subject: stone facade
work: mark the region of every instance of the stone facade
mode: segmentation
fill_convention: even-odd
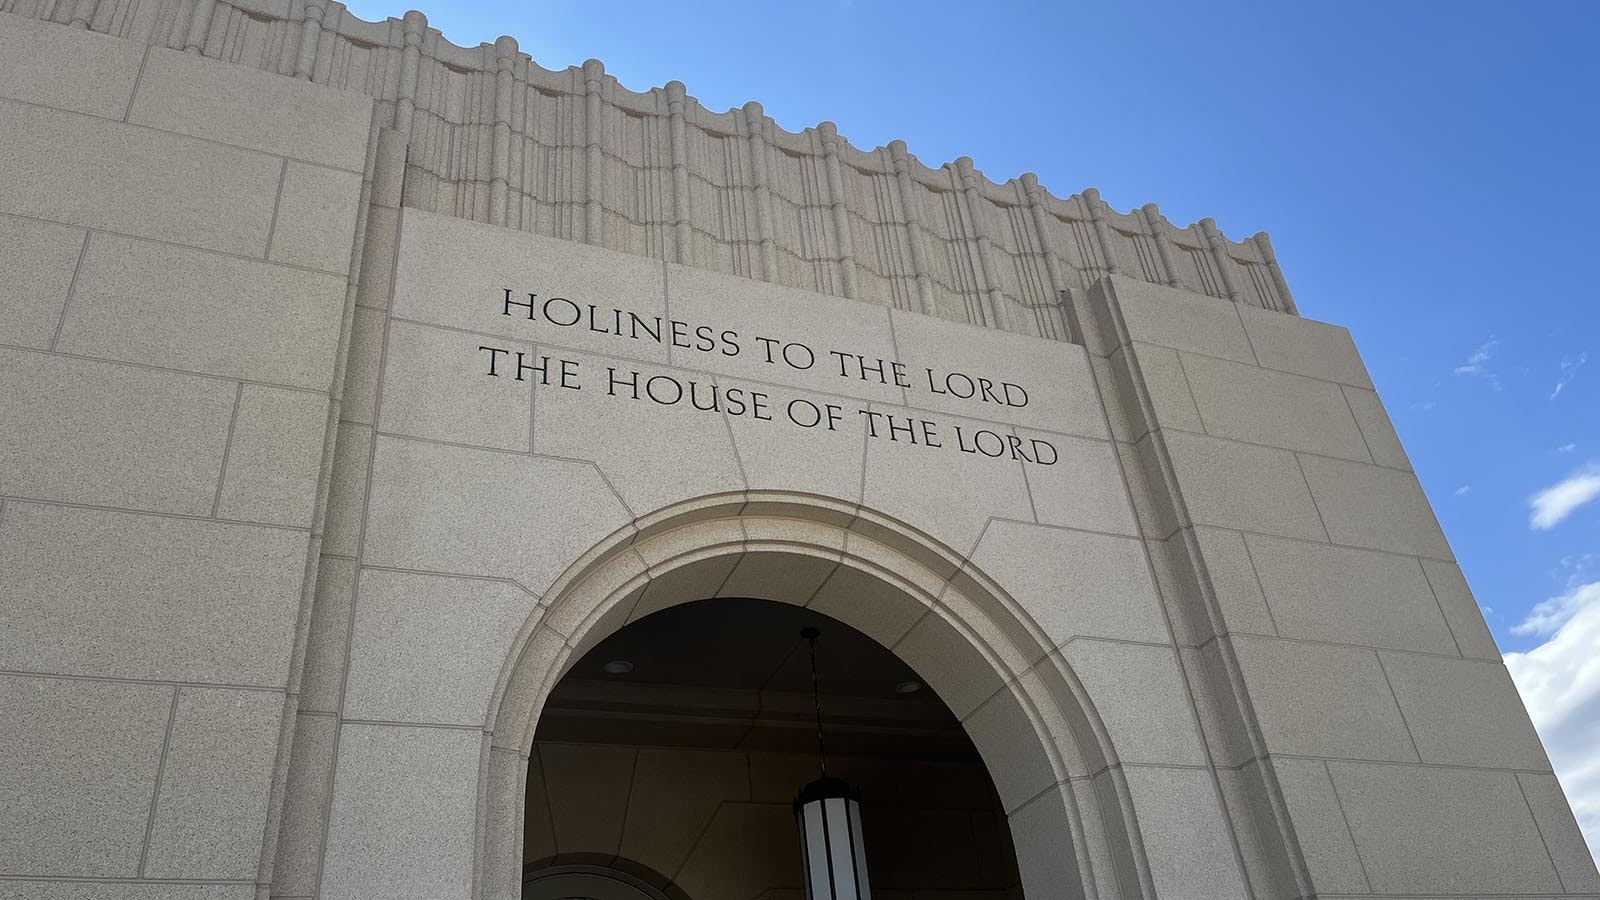
[[[667,606],[713,596],[750,597],[813,607],[874,637],[935,689],[981,753],[1009,826],[1026,898],[1600,897],[1600,879],[1489,634],[1346,330],[1297,317],[1264,237],[1230,243],[1208,222],[1179,231],[1147,209],[1118,215],[1090,192],[1059,201],[1029,178],[997,187],[963,161],[930,171],[900,148],[853,150],[828,125],[790,136],[752,107],[713,115],[673,86],[633,95],[591,65],[551,74],[502,41],[470,50],[447,45],[419,14],[374,25],[329,4],[9,0],[0,16],[0,759],[0,898],[517,898],[528,852],[529,761],[541,704],[568,665],[617,628]],[[705,879],[694,900],[733,897]]]

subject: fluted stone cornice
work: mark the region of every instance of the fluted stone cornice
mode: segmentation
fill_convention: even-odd
[[[1124,214],[1111,208],[1093,187],[1063,199],[1047,193],[1031,173],[1001,184],[988,180],[966,156],[934,168],[922,164],[900,140],[868,151],[853,147],[830,121],[793,133],[778,126],[755,101],[721,113],[707,110],[677,80],[641,93],[622,86],[596,59],[558,72],[542,68],[508,36],[470,48],[454,45],[415,11],[379,22],[363,21],[332,0],[0,0],[0,10],[168,47],[369,95],[379,101],[378,118],[408,137],[404,205],[801,288],[1051,339],[1068,338],[1065,297],[1110,272],[1271,310],[1296,311],[1265,233],[1237,242],[1224,238],[1211,219],[1177,228],[1152,203]]]

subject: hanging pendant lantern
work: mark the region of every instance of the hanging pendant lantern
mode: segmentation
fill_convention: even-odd
[[[861,795],[844,781],[827,775],[816,661],[816,641],[820,634],[816,628],[806,628],[800,634],[809,644],[821,776],[801,789],[793,805],[800,834],[807,900],[871,900],[861,825]]]

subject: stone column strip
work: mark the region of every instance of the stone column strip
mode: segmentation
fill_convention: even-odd
[[[1256,245],[1276,289],[1281,310],[1298,316],[1298,309],[1280,268],[1268,234],[1263,231],[1254,235],[1252,239]]]
[[[1217,272],[1220,285],[1226,297],[1236,303],[1241,302],[1241,295],[1233,278],[1231,254],[1228,249],[1226,240],[1219,231],[1213,218],[1207,217],[1200,220],[1199,224],[1211,253]]]
[[[496,60],[494,117],[489,206],[490,224],[505,226],[507,217],[508,183],[513,82],[512,69],[518,50],[516,39],[504,34],[495,41]]]
[[[767,146],[764,133],[765,117],[761,104],[751,100],[743,106],[744,128],[750,160],[757,219],[759,247],[762,264],[761,279],[771,282],[776,280],[777,270],[773,232],[770,192],[768,186],[767,159]]]
[[[214,10],[215,0],[197,0],[191,13],[186,41],[183,50],[187,53],[202,55],[207,39]]]
[[[1109,226],[1106,222],[1104,212],[1105,202],[1097,188],[1084,189],[1082,196],[1097,238],[1104,272],[1108,274],[1119,274],[1121,270],[1116,260]]]
[[[300,41],[293,74],[296,79],[310,81],[312,80],[325,9],[321,0],[307,0],[303,8]]]
[[[1160,261],[1166,277],[1165,284],[1175,288],[1180,287],[1176,267],[1173,260],[1172,241],[1166,230],[1164,219],[1156,203],[1148,203],[1139,209],[1152,240],[1156,247]]]
[[[1006,310],[1006,301],[998,286],[997,270],[992,259],[991,242],[980,226],[975,215],[982,200],[978,177],[971,157],[965,156],[956,159],[954,171],[958,179],[969,247],[974,248],[973,263],[974,285],[982,302],[978,309],[981,319],[972,323],[1008,331],[1012,330]]]
[[[585,239],[587,243],[604,246],[604,225],[601,199],[604,180],[604,160],[601,146],[602,126],[602,105],[600,91],[604,75],[604,65],[597,59],[588,59],[582,66],[585,95],[585,112],[584,119],[586,154],[585,174],[587,198],[585,221]]]
[[[921,226],[911,208],[914,187],[910,173],[910,161],[906,143],[901,140],[893,140],[889,145],[910,251],[912,266],[917,281],[919,305],[918,312],[933,316],[936,308]]]
[[[686,88],[682,82],[674,80],[664,85],[668,102],[673,190],[674,227],[677,263],[693,265],[692,227],[690,217],[690,184],[687,164],[688,156],[685,116]]]
[[[825,165],[841,269],[844,296],[853,299],[858,298],[857,273],[853,251],[849,217],[845,202],[844,186],[838,152],[839,137],[835,123],[825,120],[816,127],[822,138]]]

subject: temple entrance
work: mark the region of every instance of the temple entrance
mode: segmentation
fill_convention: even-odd
[[[819,776],[819,749],[807,647],[799,632],[807,626],[819,628],[818,667],[828,774],[848,781],[863,794],[862,827],[872,890],[877,893],[940,891],[940,897],[997,898],[1020,895],[1018,868],[1000,798],[977,750],[950,709],[913,669],[872,638],[833,618],[797,605],[741,598],[718,598],[678,605],[644,617],[609,635],[570,666],[545,703],[530,755],[525,816],[524,897],[533,900],[676,897],[709,900],[797,897],[804,885],[801,849],[791,804],[799,789]]]

